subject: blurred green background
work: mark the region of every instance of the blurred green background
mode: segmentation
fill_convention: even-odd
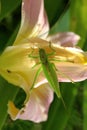
[[[9,117],[7,114],[7,106],[8,100],[13,100],[18,107],[20,107],[25,98],[25,93],[21,90],[10,84],[1,77],[0,78],[0,130],[54,130],[87,130],[87,83],[86,81],[78,83],[73,84],[71,83],[60,83],[62,93],[65,103],[67,107],[67,112],[65,109],[61,101],[62,100],[57,99],[56,94],[52,104],[49,111],[49,116],[47,121],[37,124],[29,121],[25,121],[19,120],[13,122]],[[50,25],[51,31],[50,29],[50,33],[55,33],[59,32],[72,31],[80,35],[81,36],[81,40],[78,44],[82,49],[86,51],[87,49],[87,0],[44,0],[45,2],[45,7],[48,17]],[[0,3],[0,54],[2,53],[5,48],[9,45],[13,45],[12,44],[17,34],[18,30],[20,26],[21,16],[21,0],[1,0]],[[20,97],[22,98],[17,98]]]

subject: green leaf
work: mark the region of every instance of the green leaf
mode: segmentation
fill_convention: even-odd
[[[82,47],[83,47],[85,39],[87,35],[86,36],[87,30],[87,0],[72,0],[71,3],[71,30],[75,32],[81,36],[81,41],[80,39],[79,46]]]
[[[87,15],[86,17],[87,13],[87,1],[85,0],[72,0],[71,5],[71,30],[76,32],[77,33],[81,36],[81,41],[80,39],[79,46],[82,47],[86,52],[87,50]],[[83,118],[84,116],[83,125],[83,129],[86,130],[87,130],[87,103],[86,105],[87,99],[87,85],[86,81],[84,81],[82,87],[84,87],[83,91],[84,90],[83,92],[82,90],[83,94]]]
[[[18,91],[18,88],[14,87],[10,84],[7,83],[4,79],[0,77],[0,130],[1,130],[1,129],[5,122],[7,117],[7,107],[8,101],[14,99]]]
[[[85,81],[83,86],[84,88],[84,90],[83,97],[84,95],[83,100],[83,112],[84,118],[83,127],[84,129],[82,130],[87,130],[87,81]]]
[[[87,15],[86,17],[87,13],[87,1],[85,0],[72,0],[71,7],[71,30],[76,32],[77,33],[81,36],[81,41],[80,39],[79,46],[82,47],[86,52],[87,50]],[[83,118],[84,116],[83,125],[83,129],[86,130],[87,130],[87,103],[86,105],[87,99],[87,85],[86,81],[84,81],[82,87],[84,87],[83,91],[84,90],[83,92],[82,90],[83,94]]]
[[[68,7],[69,1],[71,0],[45,0],[45,6],[48,17],[50,24],[50,26],[53,26],[63,13]]]
[[[63,15],[60,19],[61,20],[58,20],[52,28],[51,27],[50,34],[61,32],[65,32],[70,30],[69,26],[70,28],[70,21],[69,23],[70,17],[70,13],[69,8]]]
[[[0,2],[0,15],[1,13],[1,0]]]
[[[0,21],[9,14],[11,13],[20,5],[21,1],[22,0],[1,0],[0,6],[1,4],[0,8],[1,7],[0,20]]]
[[[28,121],[18,120],[14,121],[14,122],[8,119],[8,121],[2,129],[3,130],[41,130],[41,124],[36,124],[32,122]]]

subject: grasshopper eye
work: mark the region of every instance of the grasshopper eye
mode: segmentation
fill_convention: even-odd
[[[7,72],[10,73],[11,73],[11,71],[7,69]]]

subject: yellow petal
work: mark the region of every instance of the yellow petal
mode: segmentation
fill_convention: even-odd
[[[39,66],[36,67],[32,69],[32,67],[36,64],[35,59],[31,58],[29,58],[29,54],[30,54],[32,50],[30,46],[28,45],[30,44],[26,44],[26,45],[19,46],[15,46],[7,47],[6,49],[0,57],[0,72],[1,76],[2,76],[9,82],[24,89],[24,90],[27,94],[32,84],[34,79],[35,73],[37,70]]]

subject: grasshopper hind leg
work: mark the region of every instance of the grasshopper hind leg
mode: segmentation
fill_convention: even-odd
[[[34,80],[30,89],[31,91],[34,87],[35,83],[37,79],[37,78],[41,72],[42,70],[41,66],[37,71],[35,75]]]

